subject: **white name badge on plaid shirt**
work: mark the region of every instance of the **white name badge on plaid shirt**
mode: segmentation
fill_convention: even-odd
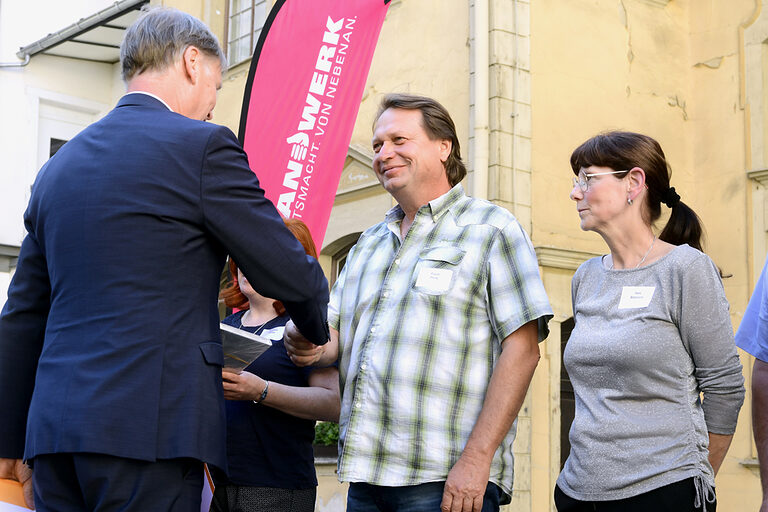
[[[422,268],[419,273],[415,286],[435,293],[441,293],[446,292],[449,288],[451,283],[453,271],[448,269],[432,268]]]
[[[654,294],[655,290],[655,286],[623,286],[622,293],[618,309],[631,309],[644,308],[648,306]]]

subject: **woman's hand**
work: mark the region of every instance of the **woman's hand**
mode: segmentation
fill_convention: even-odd
[[[709,432],[709,448],[708,446],[709,454],[709,461],[713,469],[716,476],[725,457],[734,435],[725,435]]]
[[[266,381],[260,377],[252,373],[245,371],[238,374],[227,370],[222,370],[222,382],[225,400],[255,400],[260,397],[266,385]]]

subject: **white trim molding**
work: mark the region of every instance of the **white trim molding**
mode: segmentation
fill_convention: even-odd
[[[0,244],[0,272],[10,273],[17,265],[20,248],[15,246]]]
[[[576,270],[581,264],[587,260],[600,255],[599,253],[580,251],[549,246],[538,246],[534,248],[540,266],[570,270]]]
[[[373,156],[360,146],[354,144],[349,146],[347,156],[337,189],[336,196],[337,198],[344,195],[362,190],[379,186],[380,184],[372,169]]]
[[[758,182],[761,186],[768,186],[768,169],[757,169],[755,170],[747,171],[747,176],[748,178]]]

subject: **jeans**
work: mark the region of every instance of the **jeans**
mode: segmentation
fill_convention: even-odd
[[[347,503],[347,512],[439,512],[445,482],[433,482],[417,485],[398,487],[377,486],[365,483],[352,482],[349,487]],[[500,502],[503,492],[496,484],[489,482],[483,500],[482,512],[498,512]]]

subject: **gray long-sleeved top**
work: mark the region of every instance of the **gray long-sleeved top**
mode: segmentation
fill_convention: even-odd
[[[683,244],[653,263],[637,269],[606,269],[600,257],[585,262],[577,271],[571,284],[575,326],[564,352],[564,362],[575,391],[575,418],[570,431],[571,452],[556,483],[568,496],[585,501],[602,501],[628,498],[691,477],[710,488],[714,486],[713,470],[708,461],[708,433],[733,434],[744,395],[742,368],[736,350],[723,287],[717,268],[708,256]]]

